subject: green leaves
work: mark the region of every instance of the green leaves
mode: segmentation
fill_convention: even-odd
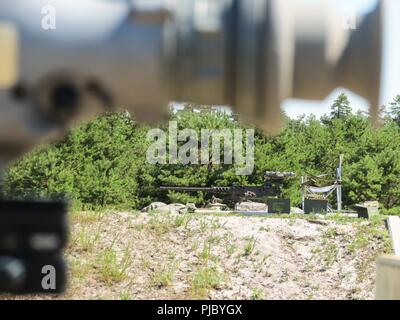
[[[61,142],[53,145],[41,147],[21,160],[10,168],[5,178],[4,189],[8,196],[22,198],[57,198],[67,196],[86,207],[92,208],[110,206],[136,207],[138,202],[137,193],[137,181],[136,176],[146,148],[144,144],[137,143],[138,140],[143,141],[145,132],[139,129],[131,118],[124,114],[108,114],[74,130]]]
[[[399,126],[400,124],[400,95],[397,95],[392,103],[390,103],[389,107],[389,111],[388,113],[394,120]]]
[[[350,103],[346,94],[342,93],[341,93],[335,101],[331,107],[331,119],[344,119],[351,115],[352,111],[351,106],[350,108]]]
[[[203,165],[152,165],[146,161],[146,152],[151,142],[146,139],[148,127],[139,125],[126,113],[105,115],[71,131],[67,137],[59,143],[40,147],[10,167],[5,177],[4,190],[9,197],[20,198],[58,198],[68,196],[81,208],[113,207],[138,209],[153,201],[204,202],[207,196],[202,193],[185,194],[159,191],[159,186],[229,186],[233,184],[252,185],[262,185],[265,171],[293,171],[299,175],[329,173],[334,180],[339,154],[345,154],[343,169],[343,201],[347,205],[366,200],[378,200],[387,208],[400,207],[400,131],[396,117],[400,96],[395,101],[391,109],[393,118],[387,117],[381,129],[372,128],[366,116],[360,113],[353,115],[346,96],[342,94],[333,104],[331,117],[324,117],[320,120],[313,117],[303,117],[296,120],[287,120],[287,127],[276,137],[266,137],[257,129],[255,137],[255,168],[252,176],[237,176],[234,165],[215,164]],[[248,129],[229,115],[221,112],[207,112],[184,111],[171,115],[171,120],[177,121],[179,130],[190,128],[199,133],[201,129]],[[301,200],[300,178],[284,182],[284,195],[291,198],[294,204],[299,204]],[[168,124],[162,124],[161,128],[168,132]]]

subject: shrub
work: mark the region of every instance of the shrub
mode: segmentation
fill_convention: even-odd
[[[287,119],[287,126],[278,136],[268,137],[256,129],[255,142],[255,169],[251,176],[237,176],[234,165],[217,164],[203,165],[152,165],[146,161],[146,152],[151,142],[147,140],[148,127],[138,125],[127,113],[107,114],[72,130],[68,136],[59,143],[41,146],[10,167],[4,178],[4,194],[12,198],[70,198],[77,210],[109,207],[138,209],[153,201],[204,203],[206,196],[201,193],[186,194],[160,191],[158,186],[210,186],[239,184],[246,185],[259,185],[263,183],[264,171],[294,171],[300,176],[306,174],[330,173],[333,180],[339,154],[345,154],[343,170],[343,202],[347,205],[366,200],[378,200],[387,209],[400,207],[400,147],[398,143],[400,136],[399,124],[395,120],[386,116],[380,129],[372,128],[366,115],[344,113],[339,117],[304,117],[294,120]],[[171,115],[171,119],[177,121],[179,129],[190,128],[200,134],[200,129],[244,129],[248,127],[233,119],[230,114],[206,111],[199,112],[186,110]],[[299,204],[301,200],[299,179],[293,179],[284,183],[283,195],[291,198],[294,204]],[[160,126],[167,132],[168,123]],[[224,148],[220,148],[222,160]]]

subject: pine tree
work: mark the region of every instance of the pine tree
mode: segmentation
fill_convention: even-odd
[[[331,107],[331,113],[330,115],[331,119],[342,119],[346,118],[351,115],[352,111],[351,107],[350,106],[350,102],[348,99],[347,95],[343,93],[341,93],[335,101]]]
[[[392,101],[389,105],[389,111],[388,113],[399,126],[400,126],[400,95],[397,95],[393,102]]]

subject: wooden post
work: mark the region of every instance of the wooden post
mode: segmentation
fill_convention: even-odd
[[[400,217],[394,216],[389,216],[387,220],[387,225],[391,238],[393,248],[395,256],[400,256]]]
[[[337,170],[337,185],[338,183],[337,190],[337,210],[338,212],[342,211],[342,165],[344,156],[345,155],[341,154],[339,160],[339,166]]]
[[[305,203],[304,205],[305,199],[305,192],[304,188],[305,190],[304,183],[304,176],[302,176],[301,179],[301,184],[302,200],[302,209],[304,212],[305,208]]]
[[[386,255],[379,258],[377,264],[376,296],[376,300],[400,300],[400,257],[396,256]]]
[[[376,289],[376,299],[381,300],[400,300],[400,217],[394,216],[390,216],[387,220],[387,225],[391,238],[393,248],[395,255],[387,255],[383,256],[378,259]]]

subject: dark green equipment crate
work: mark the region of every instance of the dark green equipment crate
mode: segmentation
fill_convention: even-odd
[[[326,213],[328,209],[328,201],[326,200],[310,200],[310,199],[304,201],[304,212],[307,214],[311,214],[316,213],[320,214],[322,213]]]
[[[267,199],[268,211],[268,213],[284,213],[289,214],[291,211],[291,204],[290,199],[278,199],[270,198],[272,199]]]
[[[370,206],[366,206],[359,204],[355,205],[355,207],[356,210],[359,218],[363,218],[368,219],[374,216],[379,215],[379,209],[378,207]]]

